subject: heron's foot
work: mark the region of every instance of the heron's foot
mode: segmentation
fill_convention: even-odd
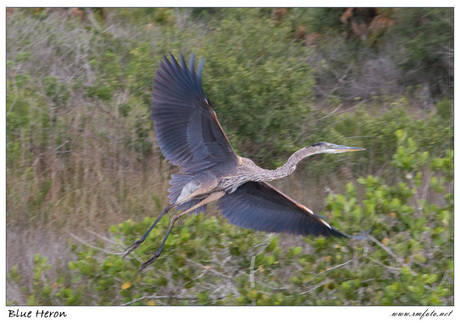
[[[140,272],[150,265],[151,264],[158,258],[160,254],[159,252],[155,252],[151,257],[150,259],[143,263],[142,264],[139,270],[139,272]]]
[[[123,259],[130,253],[134,250],[139,247],[139,245],[146,239],[142,238],[140,239],[131,245],[125,252],[122,258]]]

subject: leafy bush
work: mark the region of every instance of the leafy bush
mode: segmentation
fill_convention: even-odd
[[[453,93],[452,80],[453,82],[453,12],[453,8],[412,8],[404,10],[402,8],[395,11],[395,18],[397,22],[394,28],[390,30],[387,36],[389,45],[392,45],[392,56],[397,63],[402,67],[405,73],[402,79],[404,83],[414,85],[423,80],[429,84],[430,90],[434,95],[448,96],[451,97]]]
[[[443,69],[431,79],[443,81],[445,97],[434,103],[421,77],[400,87],[400,79],[386,86],[380,71],[390,78],[404,74],[418,64],[403,65],[381,47],[366,47],[343,37],[343,26],[336,21],[341,9],[292,9],[276,23],[269,8],[219,9],[84,9],[82,19],[74,19],[64,8],[40,9],[15,9],[7,18],[7,117],[6,121],[8,260],[8,304],[61,305],[98,304],[254,304],[268,305],[325,304],[452,304],[453,104],[449,93],[450,79],[441,75],[449,65],[449,39],[445,10],[434,11],[428,17],[444,17],[437,26],[425,24],[428,29],[416,35],[430,35],[437,30],[442,31],[442,59]],[[248,231],[225,224],[220,218],[190,217],[174,229],[161,258],[150,269],[138,275],[139,264],[148,257],[144,253],[159,245],[168,222],[164,220],[141,248],[123,262],[119,253],[142,234],[153,219],[139,220],[148,214],[157,214],[166,202],[169,174],[176,171],[161,156],[149,117],[152,79],[159,62],[167,52],[191,54],[206,60],[203,85],[236,151],[265,167],[278,167],[294,150],[321,140],[367,148],[365,153],[314,157],[297,170],[318,183],[333,176],[334,185],[344,185],[345,194],[331,194],[327,199],[327,212],[332,215],[331,224],[349,233],[362,232],[364,227],[374,226],[375,241],[356,242],[319,238],[298,239]],[[113,225],[108,239],[80,240],[71,247],[72,253],[56,253],[54,246],[64,247],[66,233],[92,229],[100,233]],[[317,45],[308,46],[292,37],[297,26],[305,22],[313,27],[325,25]],[[409,59],[432,56],[436,46],[428,46],[426,56],[415,56],[421,47],[408,43]],[[357,184],[345,184],[344,177],[350,179],[363,176]],[[22,234],[24,223],[34,228],[28,236]],[[301,187],[298,175],[293,186]],[[380,37],[381,42],[393,40]]]
[[[404,179],[395,186],[388,186],[380,178],[370,176],[357,180],[365,189],[365,199],[359,205],[356,200],[357,190],[353,183],[348,183],[345,195],[330,195],[327,199],[327,213],[332,219],[331,223],[338,228],[348,226],[347,230],[358,232],[365,226],[374,226],[368,241],[347,241],[321,237],[316,238],[306,237],[297,246],[282,248],[276,235],[246,230],[230,225],[215,217],[190,216],[174,229],[166,243],[163,255],[150,267],[139,274],[138,267],[161,241],[168,225],[167,221],[161,221],[143,244],[124,261],[120,253],[126,246],[123,239],[129,244],[142,234],[154,219],[147,218],[137,223],[129,221],[110,227],[111,236],[110,243],[100,240],[93,245],[79,243],[71,246],[77,260],[68,263],[71,274],[67,280],[60,275],[54,282],[45,276],[50,267],[44,258],[36,255],[34,284],[31,290],[23,289],[30,305],[112,305],[116,304],[149,305],[348,305],[451,305],[453,300],[453,197],[446,190],[452,182],[452,151],[448,151],[444,158],[429,159],[428,152],[418,152],[415,142],[402,131],[397,131],[397,138],[400,145],[393,157],[393,165],[404,173]],[[429,164],[431,170],[439,175],[425,179],[434,191],[444,198],[443,206],[427,202],[420,170]],[[10,283],[16,283],[21,279],[15,265],[9,272]]]

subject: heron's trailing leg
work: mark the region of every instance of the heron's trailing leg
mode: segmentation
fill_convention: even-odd
[[[138,247],[144,241],[151,231],[165,214],[175,205],[168,205],[168,206],[164,208],[164,209],[160,215],[156,220],[151,226],[148,230],[139,240],[134,243],[126,250],[124,256],[123,254],[123,258],[124,258],[131,252]]]
[[[225,193],[224,191],[220,191],[209,194],[210,195],[194,206],[186,210],[181,213],[174,216],[171,220],[170,225],[166,234],[160,247],[151,257],[151,258],[142,264],[140,270],[141,271],[155,261],[160,255],[167,239],[175,223],[181,216],[190,212],[201,206],[217,200],[221,198]]]

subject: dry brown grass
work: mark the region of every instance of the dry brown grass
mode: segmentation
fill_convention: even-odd
[[[68,262],[72,259],[69,248],[69,233],[90,239],[87,230],[91,230],[104,235],[112,224],[117,224],[129,219],[139,220],[147,216],[156,216],[162,204],[167,203],[167,183],[170,169],[157,154],[145,161],[137,160],[133,154],[117,151],[118,158],[108,156],[107,146],[89,144],[81,146],[81,150],[73,153],[74,158],[68,158],[64,161],[57,154],[43,161],[44,167],[34,167],[29,174],[22,174],[12,167],[8,167],[7,240],[7,268],[17,264],[24,279],[23,286],[32,284],[33,273],[33,258],[36,253],[48,258],[55,272],[66,271]],[[43,203],[34,203],[34,199],[42,194],[43,182],[51,182],[50,188],[43,198]]]

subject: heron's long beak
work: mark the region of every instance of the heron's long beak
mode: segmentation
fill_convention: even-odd
[[[345,146],[341,145],[337,145],[331,144],[327,149],[327,151],[329,151],[333,153],[339,153],[355,151],[361,151],[366,150],[365,148],[353,147]]]

